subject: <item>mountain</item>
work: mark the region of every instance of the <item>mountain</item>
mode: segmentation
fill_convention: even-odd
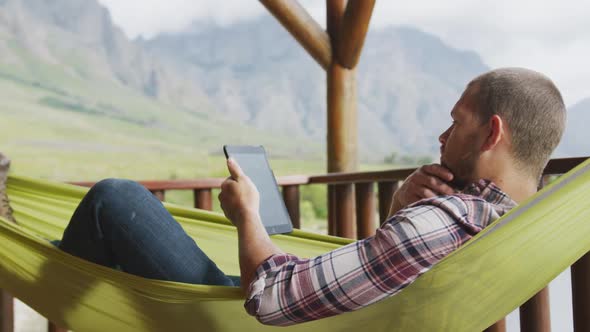
[[[174,171],[179,163],[207,165],[207,156],[221,153],[222,144],[262,144],[274,151],[273,157],[298,155],[304,158],[320,159],[325,152],[321,145],[306,138],[297,138],[281,133],[271,134],[227,117],[218,112],[203,88],[195,80],[150,54],[139,44],[127,38],[123,32],[113,24],[109,12],[94,0],[0,0],[0,149],[14,160],[13,166],[32,175],[43,168],[43,174],[52,173],[54,178],[69,179],[84,179],[84,166],[105,168],[103,174],[108,177],[108,164],[123,163],[117,167],[134,177],[133,168],[144,168],[151,164],[170,162],[175,164],[165,176],[208,176],[185,168],[185,173]],[[61,169],[66,159],[78,164],[82,171],[69,164],[71,172]],[[134,160],[133,166],[122,166],[129,160]]]
[[[161,35],[149,40],[137,40],[154,54],[186,72],[209,96],[217,111],[255,126],[273,132],[284,132],[325,142],[326,131],[326,101],[325,73],[279,24],[269,15],[258,19],[223,27],[198,22],[183,32]],[[449,112],[468,81],[488,68],[474,52],[453,49],[436,37],[410,27],[391,27],[369,33],[365,45],[358,71],[358,102],[360,149],[364,159],[382,160],[384,155],[397,151],[407,154],[437,154],[437,136],[450,121]]]
[[[203,151],[214,151],[225,142],[257,143],[273,147],[284,156],[323,156],[326,136],[326,81],[324,72],[271,15],[227,26],[196,22],[184,31],[131,41],[112,21],[109,12],[95,0],[0,0],[0,85],[4,85],[0,97],[19,86],[28,104],[19,114],[25,114],[27,109],[35,109],[34,116],[62,113],[59,119],[80,118],[87,123],[102,122],[102,131],[122,133],[119,124],[133,127],[124,131],[150,139],[158,137],[175,144],[195,143]],[[475,52],[453,49],[436,37],[411,27],[391,27],[369,32],[357,74],[360,152],[362,161],[381,161],[393,152],[403,155],[437,155],[437,136],[450,122],[449,111],[470,79],[489,69]],[[0,112],[7,113],[12,110],[4,105]],[[48,121],[45,126],[62,124]]]
[[[588,143],[589,139],[588,132],[586,126],[590,121],[590,98],[586,98],[567,108],[567,123],[565,132],[561,142],[556,151],[555,155],[558,157],[567,157],[590,156],[590,148]]]
[[[41,76],[41,73],[34,73],[34,64],[39,62],[54,66],[62,66],[65,75],[85,80],[97,80],[127,87],[166,102],[173,102],[179,106],[200,105],[207,100],[198,86],[183,78],[177,73],[170,71],[144,52],[141,48],[129,41],[122,31],[113,24],[108,10],[93,0],[57,0],[53,1],[39,0],[1,0],[0,8],[0,53],[5,57],[2,62],[20,70],[22,74]],[[184,90],[191,90],[190,94]]]

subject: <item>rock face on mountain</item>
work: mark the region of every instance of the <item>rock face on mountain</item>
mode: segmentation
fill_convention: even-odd
[[[53,65],[62,75],[85,80],[99,80],[135,89],[150,97],[187,107],[203,104],[203,100],[207,100],[198,86],[182,77],[181,73],[170,71],[156,59],[148,55],[141,47],[130,41],[120,29],[113,24],[108,10],[94,0],[1,0],[0,5],[0,63],[18,67],[34,79],[42,79],[50,73],[36,72],[33,67],[36,62]],[[66,90],[70,87],[62,86]]]
[[[153,53],[186,70],[190,68],[192,78],[202,86],[219,111],[261,128],[308,136],[321,140],[325,138],[326,117],[325,94],[325,73],[271,16],[255,20],[226,27],[198,24],[180,33],[162,35],[141,43]],[[416,154],[435,154],[438,146],[436,137],[449,122],[449,112],[468,80],[488,69],[474,52],[454,50],[435,37],[408,27],[392,27],[369,33],[358,70],[359,122],[360,145],[365,158],[378,159],[393,151]]]

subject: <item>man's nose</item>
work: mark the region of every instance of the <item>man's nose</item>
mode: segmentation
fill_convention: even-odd
[[[448,133],[450,128],[448,129],[441,134],[438,139],[439,139],[439,142],[444,145],[448,137]]]

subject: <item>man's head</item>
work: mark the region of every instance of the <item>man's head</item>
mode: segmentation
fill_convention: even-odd
[[[496,172],[506,171],[507,166],[531,179],[538,180],[552,152],[558,144],[565,128],[566,110],[560,93],[551,80],[539,73],[521,68],[504,68],[487,72],[471,81],[451,112],[453,123],[439,138],[441,145],[441,163],[455,173],[456,185],[460,187],[479,178],[493,178]]]

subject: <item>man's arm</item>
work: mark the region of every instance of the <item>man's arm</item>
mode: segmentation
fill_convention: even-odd
[[[255,187],[235,162],[229,160],[228,165],[232,176],[224,182],[220,196],[221,205],[226,215],[238,227],[242,287],[246,290],[246,310],[263,323],[273,325],[288,325],[318,319],[361,308],[399,292],[443,257],[463,243],[470,236],[455,223],[452,217],[436,206],[421,206],[406,210],[392,218],[376,231],[376,235],[313,258],[303,259],[284,253],[272,243],[260,221],[258,210],[259,198]]]
[[[223,183],[219,198],[225,214],[238,228],[242,288],[246,291],[246,310],[263,323],[273,325],[287,325],[332,316],[343,312],[355,310],[395,294],[412,282],[440,259],[463,243],[469,236],[454,221],[452,217],[437,207],[421,206],[406,210],[396,215],[376,231],[376,235],[311,259],[301,259],[292,255],[285,254],[271,242],[258,216],[259,197],[255,186],[234,161],[228,159],[228,167],[232,176]]]
[[[272,255],[284,253],[273,244],[262,223],[259,214],[259,194],[255,186],[252,182],[243,172],[240,167],[234,160],[230,158],[227,163],[231,176],[222,184],[219,196],[221,207],[226,215],[234,224],[237,228],[238,232],[238,240],[241,286],[245,293],[254,276],[256,268],[265,260]]]
[[[273,244],[260,220],[259,216],[255,216],[254,220],[244,220],[238,228],[238,240],[241,287],[246,294],[249,286],[253,280],[257,267],[262,264],[265,260],[274,255],[283,254],[281,250]]]
[[[446,213],[435,205],[425,205],[402,211],[402,215],[395,216],[378,229],[375,236],[356,242],[319,256],[308,259],[302,259],[295,256],[282,254],[272,256],[257,268],[256,275],[247,293],[246,310],[264,324],[284,326],[327,317],[358,309],[394,295],[407,286],[441,259],[467,241],[471,236]]]

